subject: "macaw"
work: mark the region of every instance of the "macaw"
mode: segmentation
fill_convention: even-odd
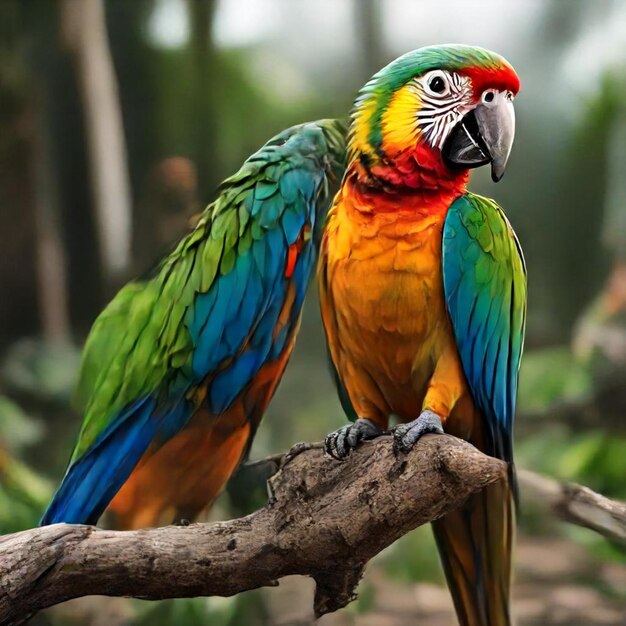
[[[309,278],[315,268],[321,228],[329,203],[329,181],[342,173],[345,159],[345,131],[339,122],[324,120],[291,128],[274,137],[244,163],[240,170],[222,183],[216,200],[203,212],[197,224],[147,277],[127,283],[98,317],[86,341],[76,397],[85,419],[64,477],[40,524],[60,522],[94,524],[108,506],[119,528],[136,528],[195,518],[216,497],[248,449],[263,414],[281,378],[294,345]]]
[[[424,433],[450,433],[509,463],[509,477],[472,496],[462,508],[432,523],[459,622],[464,626],[498,626],[510,624],[509,599],[515,484],[512,443],[514,413],[525,324],[526,274],[520,245],[504,213],[494,201],[467,191],[469,169],[490,163],[493,181],[502,178],[514,138],[514,101],[520,79],[505,58],[484,49],[457,45],[425,47],[405,54],[375,74],[361,91],[352,112],[346,174],[329,214],[322,241],[318,273],[322,317],[341,401],[352,423],[327,436],[326,452],[341,460],[361,441],[384,433],[392,416],[400,422],[391,430],[397,450],[408,451]]]

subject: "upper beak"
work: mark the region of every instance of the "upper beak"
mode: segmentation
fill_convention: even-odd
[[[504,174],[509,155],[513,144],[515,129],[515,115],[512,101],[507,96],[506,92],[495,92],[492,102],[482,102],[462,118],[452,130],[443,147],[443,157],[449,165],[470,168],[491,163],[491,174],[494,182],[498,182]]]

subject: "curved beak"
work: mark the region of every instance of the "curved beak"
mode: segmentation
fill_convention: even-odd
[[[507,96],[507,92],[495,92],[492,102],[483,102],[477,106],[463,117],[452,130],[445,142],[442,151],[444,159],[450,167],[472,168],[491,163],[491,175],[494,182],[498,182],[504,174],[509,155],[512,147],[515,131],[515,115],[512,101]]]

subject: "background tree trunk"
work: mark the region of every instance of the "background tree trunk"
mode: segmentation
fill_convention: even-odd
[[[112,281],[127,270],[130,264],[132,210],[125,141],[116,79],[108,43],[104,8],[102,0],[61,0],[61,31],[65,44],[75,57],[77,75],[83,101],[90,162],[90,173],[103,269],[107,281]]]

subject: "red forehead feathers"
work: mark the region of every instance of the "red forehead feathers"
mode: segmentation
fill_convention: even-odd
[[[459,73],[470,78],[474,95],[478,98],[484,90],[492,88],[500,91],[509,90],[515,95],[520,90],[520,81],[514,69],[509,64],[502,64],[491,68],[479,67],[471,67],[460,71]]]

